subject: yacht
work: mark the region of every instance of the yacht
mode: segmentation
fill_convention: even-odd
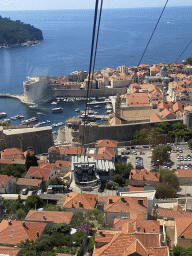
[[[59,113],[63,112],[63,108],[61,107],[57,107],[59,108],[54,108],[52,109],[52,113]]]
[[[7,113],[3,112],[0,113],[0,118],[6,117],[7,115]]]

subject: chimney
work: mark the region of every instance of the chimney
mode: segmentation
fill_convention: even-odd
[[[127,202],[126,201],[124,197],[121,197],[121,201],[123,202]]]
[[[46,220],[46,216],[44,215],[43,214],[43,219]]]
[[[82,205],[81,201],[79,201],[79,207],[82,207],[83,209],[83,203]]]
[[[137,228],[137,232],[140,232],[140,229],[142,228],[138,227]]]
[[[112,204],[113,203],[113,199],[111,197],[109,200],[109,204]]]
[[[8,222],[9,225],[12,225],[12,223],[10,219]]]
[[[143,200],[139,199],[138,202],[139,205],[143,206]]]
[[[24,220],[23,223],[23,227],[26,227],[25,222]]]
[[[37,231],[37,237],[39,237],[39,231]]]

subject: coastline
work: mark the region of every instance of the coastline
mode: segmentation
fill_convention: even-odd
[[[40,41],[35,40],[33,41],[29,41],[19,44],[7,45],[3,44],[5,45],[0,45],[0,49],[3,48],[4,49],[11,48],[22,47],[29,46],[33,46],[40,43],[38,42]]]

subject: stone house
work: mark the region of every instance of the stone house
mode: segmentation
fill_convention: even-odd
[[[47,224],[46,223],[34,222],[29,222],[13,220],[2,220],[2,222],[0,224],[0,231],[1,229],[0,236],[0,244],[6,244],[14,246],[21,242],[22,241],[26,241],[24,240],[29,239],[31,242],[32,240],[34,241],[44,233]]]
[[[117,196],[109,196],[107,197],[101,197],[100,196],[98,204],[103,204],[103,208],[105,213],[105,223],[110,227],[114,226],[113,225],[115,217],[116,218],[127,218],[129,219],[134,218],[139,214],[140,214],[144,215],[144,219],[147,219],[148,215],[147,202],[147,198],[134,197],[130,197],[126,196],[125,197]]]
[[[140,170],[132,169],[129,177],[130,183],[130,185],[135,186],[144,186],[146,185],[154,187],[158,185],[159,181],[159,173],[155,172],[148,172],[147,170],[143,169]]]
[[[97,202],[98,196],[94,194],[73,193],[68,193],[70,194],[67,194],[65,201],[62,207],[63,209],[64,207],[66,211],[77,213],[77,212],[81,212],[85,213],[97,207]]]
[[[19,192],[24,188],[28,188],[30,190],[36,190],[43,189],[43,180],[39,179],[22,178],[21,178],[20,177],[17,181],[16,185],[16,189],[17,193],[21,193]]]
[[[1,175],[0,173],[0,193],[3,194],[12,194],[16,193],[16,178],[12,176],[5,175]]]
[[[176,218],[175,221],[175,245],[179,245],[184,247],[185,248],[191,247],[192,245],[192,218]]]
[[[188,184],[192,184],[192,169],[185,169],[187,170],[183,169],[177,169],[175,172],[175,173],[177,176],[179,180],[179,184],[182,185]]]

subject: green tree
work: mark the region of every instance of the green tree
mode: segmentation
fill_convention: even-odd
[[[187,141],[189,147],[192,148],[192,137],[189,141],[188,139],[188,143]]]
[[[36,156],[34,155],[35,154],[31,155],[28,153],[26,157],[25,165],[26,167],[27,172],[31,165],[32,166],[38,166],[37,160],[38,160]]]
[[[118,186],[118,183],[117,183],[113,181],[109,181],[106,186],[106,189],[113,190],[117,190]]]
[[[130,163],[127,164],[123,162],[119,162],[118,164],[115,164],[115,173],[118,174],[123,174],[123,175],[122,177],[126,179],[128,179],[131,171],[133,169],[133,165]]]
[[[144,128],[144,129],[139,130],[139,132],[137,129],[133,135],[134,141],[139,144],[147,144],[149,143],[149,139],[148,137],[150,133],[149,129]]]
[[[162,198],[169,198],[173,197],[174,194],[176,194],[177,190],[172,187],[167,183],[159,183],[156,188],[156,193],[157,197]]]
[[[47,204],[45,206],[44,204],[43,210],[46,211],[63,211],[63,209],[61,209],[61,207],[57,205]]]
[[[35,195],[32,195],[28,197],[26,201],[25,206],[27,209],[35,209],[35,208],[37,209],[44,206],[44,202],[43,201],[39,196]]]
[[[162,183],[166,183],[170,185],[170,187],[174,187],[172,188],[177,189],[179,188],[179,180],[177,176],[178,175],[175,175],[173,171],[171,171],[161,170],[160,173],[160,182]]]
[[[186,252],[185,248],[179,245],[174,246],[176,245],[174,245],[172,248],[172,252],[174,256],[179,256],[184,255],[182,254]]]
[[[156,122],[155,127],[161,134],[166,134],[164,133],[168,134],[168,132],[170,129],[171,128],[169,123],[167,122],[159,122],[161,123],[157,123]]]
[[[173,124],[172,125],[172,131],[170,131],[168,132],[169,136],[173,138],[178,139],[188,138],[188,133],[187,126],[184,124],[180,122],[178,122]]]
[[[161,165],[162,163],[168,159],[168,154],[167,152],[169,148],[165,146],[162,145],[158,145],[153,149],[152,154],[152,159],[156,161]]]
[[[65,185],[65,183],[60,177],[56,177],[54,178],[49,180],[49,185]]]
[[[186,64],[192,65],[192,57],[188,57],[185,61]]]
[[[94,248],[95,242],[95,232],[94,235],[92,235],[89,239],[87,247],[87,250],[90,252],[92,252]]]

